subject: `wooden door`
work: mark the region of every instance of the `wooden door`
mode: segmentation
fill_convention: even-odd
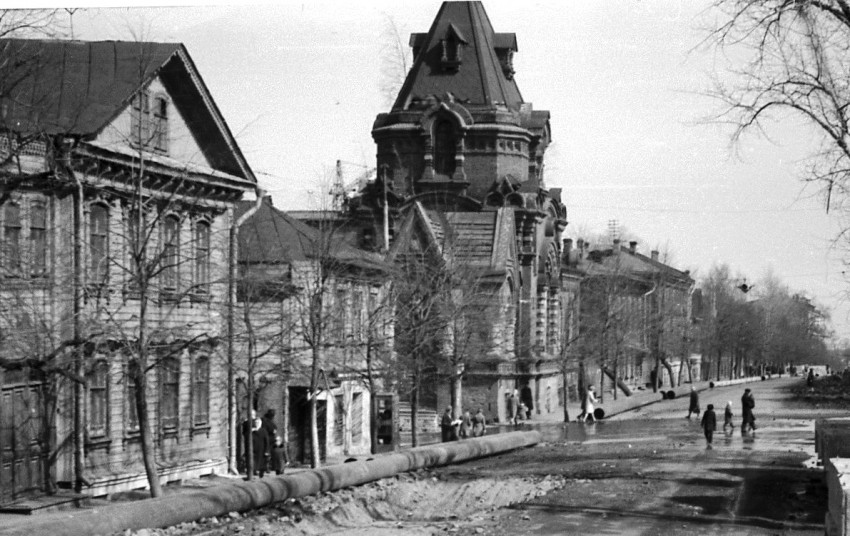
[[[6,384],[0,390],[0,504],[10,502],[28,493],[41,490],[44,483],[45,452],[43,446],[45,428],[41,395],[42,384],[38,383]]]

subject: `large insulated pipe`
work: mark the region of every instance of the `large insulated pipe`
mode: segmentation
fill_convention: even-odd
[[[39,516],[38,520],[0,529],[1,536],[31,536],[35,534],[49,534],[53,536],[87,536],[95,534],[108,534],[145,528],[161,528],[236,511],[246,511],[289,499],[366,483],[407,471],[461,462],[535,445],[542,439],[538,431],[523,432],[513,432],[415,448],[391,454],[377,456],[372,460],[348,463],[299,472],[289,475],[268,477],[260,480],[242,481],[141,501],[111,505],[102,508],[61,512]]]

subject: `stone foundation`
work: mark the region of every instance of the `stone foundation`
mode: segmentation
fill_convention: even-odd
[[[841,418],[823,418],[815,420],[815,450],[819,463],[823,463],[830,458],[850,458],[850,418],[839,417]]]

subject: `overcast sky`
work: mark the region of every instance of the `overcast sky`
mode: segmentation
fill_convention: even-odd
[[[842,298],[846,288],[841,257],[850,255],[831,246],[841,224],[834,214],[826,215],[823,201],[795,178],[812,133],[793,121],[780,122],[770,131],[771,140],[750,138],[737,148],[729,147],[730,129],[703,121],[718,110],[718,103],[702,96],[729,59],[700,44],[716,17],[701,0],[670,0],[483,2],[495,32],[516,32],[519,50],[515,57],[516,79],[524,99],[536,109],[550,111],[553,141],[546,155],[545,179],[549,187],[562,188],[569,221],[567,235],[574,238],[605,234],[612,219],[639,241],[639,251],[666,251],[676,267],[702,277],[714,263],[726,263],[753,284],[771,270],[794,291],[801,291],[832,311],[833,326],[840,337],[850,337],[849,308]],[[318,207],[322,185],[331,177],[336,159],[342,160],[347,181],[375,165],[375,146],[369,133],[376,115],[390,108],[381,91],[381,60],[388,23],[396,27],[406,47],[410,32],[427,32],[440,6],[440,1],[400,2],[314,2],[227,6],[77,10],[73,16],[74,37],[86,40],[141,38],[184,43],[262,185],[273,194],[276,205],[288,210]]]

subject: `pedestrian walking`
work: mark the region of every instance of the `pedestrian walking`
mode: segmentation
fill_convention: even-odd
[[[448,442],[454,440],[454,424],[452,416],[452,410],[451,406],[448,406],[445,411],[441,419],[441,438],[442,442]]]
[[[698,418],[701,410],[699,402],[699,395],[694,386],[693,385],[690,387],[689,408],[686,418],[690,419],[692,413],[695,413]]]
[[[705,412],[701,421],[701,423],[707,443],[707,449],[712,449],[713,434],[716,429],[716,417],[713,404],[708,404]]]
[[[480,437],[484,435],[486,431],[486,418],[481,408],[479,408],[476,413],[472,418],[473,426],[472,433],[474,437]]]
[[[807,377],[807,386],[811,388],[812,386],[813,388],[814,380],[814,373],[813,369],[810,368]]]
[[[593,423],[597,421],[594,414],[594,404],[598,402],[594,395],[594,387],[590,385],[587,389],[585,397],[585,413],[582,421],[586,422],[589,417]]]
[[[514,425],[518,424],[519,401],[516,389],[512,392],[509,391],[507,401],[508,422]]]
[[[754,396],[749,388],[746,388],[741,398],[742,412],[742,422],[741,433],[744,434],[748,429],[754,432],[756,430],[755,421],[753,410],[755,406]]]
[[[732,403],[731,401],[728,401],[724,411],[724,422],[723,427],[724,431],[728,428],[734,428],[733,418]]]
[[[472,417],[469,411],[467,410],[463,412],[459,429],[459,437],[462,439],[466,439],[472,436]]]

